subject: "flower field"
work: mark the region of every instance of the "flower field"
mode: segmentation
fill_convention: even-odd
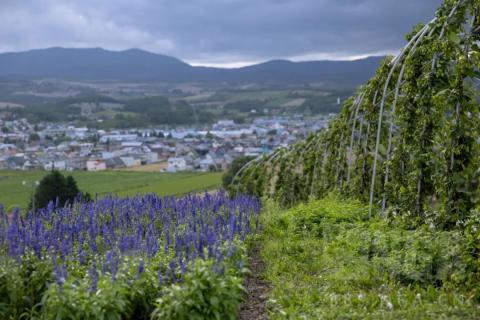
[[[245,239],[257,226],[260,203],[256,198],[241,196],[231,200],[221,193],[179,198],[148,195],[130,198],[107,197],[90,203],[75,203],[70,207],[58,208],[52,203],[46,208],[22,217],[18,211],[9,216],[1,209],[0,234],[0,319],[216,319],[235,318],[243,292],[242,286],[245,254]]]

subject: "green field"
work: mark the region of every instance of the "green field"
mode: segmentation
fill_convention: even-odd
[[[188,193],[214,189],[220,186],[221,182],[221,173],[153,173],[113,171],[93,172],[78,171],[69,173],[75,178],[80,189],[84,192],[88,192],[93,195],[97,194],[100,196],[112,193],[121,196],[132,196],[137,194],[152,193],[156,193],[162,195],[179,195]],[[2,171],[0,173],[0,201],[6,208],[14,206],[22,208],[26,207],[29,201],[31,194],[31,187],[22,185],[22,181],[26,181],[28,185],[35,181],[39,180],[48,173],[44,171]]]

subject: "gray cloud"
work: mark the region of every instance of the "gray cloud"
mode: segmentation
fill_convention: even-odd
[[[211,63],[250,62],[277,58],[311,59],[320,58],[343,58],[396,51],[404,42],[404,36],[416,23],[429,21],[442,0],[228,0],[7,0],[0,0],[0,51],[14,51],[53,46],[78,47],[101,47],[118,50],[136,47],[159,53],[169,54],[191,62],[212,64]]]

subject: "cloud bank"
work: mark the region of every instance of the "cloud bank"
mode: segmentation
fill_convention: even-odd
[[[278,58],[298,60],[325,59],[349,59],[366,55],[392,53],[398,50],[405,41],[404,36],[415,24],[430,20],[442,0],[220,0],[16,0],[0,0],[0,52],[17,51],[55,46],[72,47],[101,47],[112,50],[122,50],[130,48],[137,48],[175,56],[193,64],[216,65],[238,65]]]

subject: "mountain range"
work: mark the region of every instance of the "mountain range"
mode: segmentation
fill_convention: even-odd
[[[57,78],[69,80],[110,80],[133,81],[180,82],[206,82],[219,83],[223,82],[288,83],[315,83],[353,85],[359,85],[372,77],[379,64],[384,57],[371,57],[359,60],[349,61],[322,61],[294,62],[286,60],[274,60],[246,67],[230,69],[192,66],[176,58],[137,49],[131,49],[124,51],[111,51],[99,48],[74,49],[70,48],[48,48],[22,52],[0,53],[0,77],[4,78],[13,77],[38,78]]]

